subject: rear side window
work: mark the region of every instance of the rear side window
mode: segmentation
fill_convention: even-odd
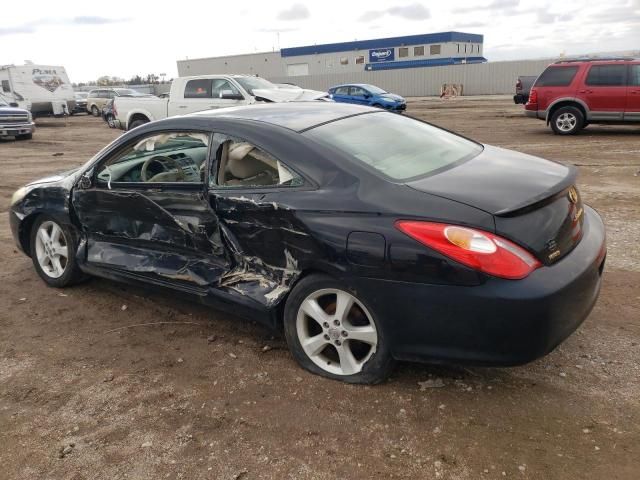
[[[536,87],[553,86],[566,86],[570,85],[578,70],[578,66],[571,66],[567,67],[549,67],[540,75],[535,84]]]
[[[349,93],[349,87],[340,87],[336,89],[334,93],[340,95],[348,95]]]
[[[11,91],[10,87],[9,82],[8,80],[2,80],[2,88],[3,92],[9,92]]]
[[[195,80],[189,80],[186,85],[185,89],[184,98],[211,98],[211,93],[212,79],[197,79]]]
[[[634,86],[640,86],[640,65],[631,65],[630,68],[629,85]]]
[[[626,86],[627,65],[595,65],[590,68],[586,81],[586,84],[592,86]]]

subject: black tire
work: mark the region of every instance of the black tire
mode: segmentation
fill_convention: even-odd
[[[97,106],[95,105],[94,104],[91,108],[91,112],[93,116],[98,117],[101,115],[99,110]]]
[[[27,134],[18,135],[17,134],[16,139],[21,140],[30,140],[33,138],[33,134],[31,133]]]
[[[136,119],[129,124],[128,129],[129,130],[131,130],[146,123],[148,123],[148,120],[138,119]]]
[[[562,135],[576,135],[584,126],[585,119],[582,112],[579,108],[571,106],[565,106],[557,109],[552,115],[550,121],[550,125],[555,134]]]
[[[75,254],[78,242],[76,237],[68,227],[58,220],[48,215],[42,215],[37,218],[33,224],[30,236],[30,253],[35,270],[47,285],[57,288],[63,288],[77,283],[85,278],[85,276],[78,267]],[[36,236],[40,227],[46,222],[53,222],[61,229],[67,248],[68,255],[65,264],[63,273],[58,277],[52,277],[44,271],[38,260],[36,242]]]
[[[286,341],[293,356],[302,367],[312,373],[328,378],[354,384],[373,384],[381,382],[387,378],[393,369],[395,362],[390,353],[390,349],[381,325],[375,313],[369,305],[344,283],[326,275],[313,274],[304,278],[297,283],[290,293],[286,301],[284,312],[284,329]],[[375,327],[377,335],[377,344],[375,350],[362,366],[360,372],[350,375],[330,373],[319,366],[306,354],[301,345],[296,326],[297,322],[298,312],[304,300],[313,293],[325,289],[337,289],[348,293],[356,298],[368,312]],[[327,347],[333,346],[327,343]]]
[[[110,128],[115,128],[114,117],[114,116],[110,114],[106,116],[106,122]]]

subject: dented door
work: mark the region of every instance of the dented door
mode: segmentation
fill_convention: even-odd
[[[108,269],[162,283],[167,283],[188,288],[203,289],[215,284],[229,266],[221,243],[217,218],[209,206],[202,185],[175,186],[148,188],[140,186],[126,186],[114,188],[103,188],[75,189],[73,195],[73,206],[82,227],[86,245],[85,261],[90,266]]]

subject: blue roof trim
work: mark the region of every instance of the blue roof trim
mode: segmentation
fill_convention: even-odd
[[[280,51],[282,57],[342,52],[346,52],[356,50],[364,50],[382,48],[389,48],[407,45],[416,45],[436,43],[457,42],[483,43],[483,35],[451,31],[446,32],[386,38],[358,41],[305,46],[300,47],[284,48]]]
[[[465,57],[447,57],[447,58],[416,60],[389,62],[369,63],[365,65],[365,70],[368,71],[382,70],[407,68],[430,67],[463,64]],[[483,57],[466,57],[466,62],[467,64],[476,63],[482,63],[487,62],[487,59]]]

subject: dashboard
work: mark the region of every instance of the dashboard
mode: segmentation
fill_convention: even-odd
[[[207,147],[198,147],[188,148],[181,151],[165,152],[161,150],[153,152],[134,158],[116,163],[104,168],[97,176],[101,181],[110,182],[145,183],[141,176],[142,167],[145,162],[151,158],[156,157],[160,157],[159,161],[154,161],[149,164],[147,168],[147,181],[157,174],[169,171],[174,171],[176,163],[182,171],[184,178],[181,182],[192,182],[199,183],[203,181],[200,170],[206,159]],[[162,157],[169,157],[173,162],[166,161],[162,164]]]

